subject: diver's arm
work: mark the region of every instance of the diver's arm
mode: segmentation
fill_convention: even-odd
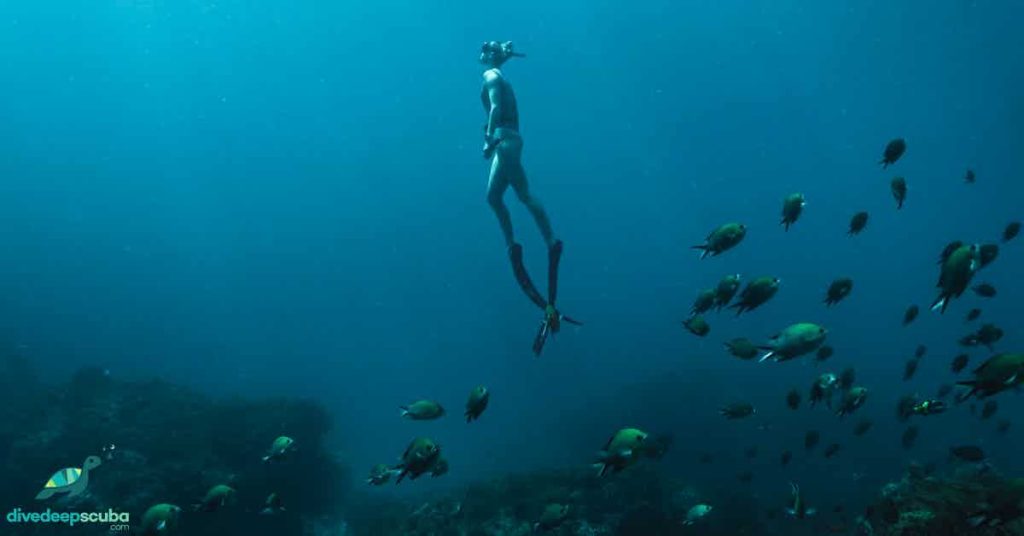
[[[490,70],[484,73],[485,86],[490,104],[487,126],[485,132],[485,139],[489,144],[493,139],[497,125],[498,118],[501,117],[501,112],[502,100],[500,75],[492,70]]]

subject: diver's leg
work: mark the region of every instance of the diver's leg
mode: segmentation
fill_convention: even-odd
[[[497,151],[492,160],[487,192],[487,200],[499,222],[507,247],[511,248],[514,244],[514,238],[510,212],[503,200],[504,195],[509,183],[507,176],[506,166]]]
[[[521,140],[515,150],[515,161],[509,163],[508,176],[508,181],[516,193],[521,202],[526,206],[532,215],[549,249],[555,246],[556,242],[550,221],[540,200],[531,194],[524,169],[519,156],[521,152]]]
[[[522,245],[515,243],[513,233],[510,213],[503,201],[503,196],[509,185],[508,176],[508,158],[503,154],[501,145],[499,145],[493,158],[489,180],[487,198],[499,221],[506,243],[515,278],[526,295],[534,304],[543,309],[546,304],[527,273],[523,261]]]

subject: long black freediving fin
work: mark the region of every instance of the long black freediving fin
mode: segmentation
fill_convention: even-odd
[[[557,298],[558,284],[558,276],[560,260],[563,250],[563,241],[557,240],[549,249],[548,284],[548,303],[554,306]],[[551,326],[551,331],[556,334],[559,330],[560,321],[564,321],[577,326],[582,326],[582,323],[555,311],[558,316],[558,321]]]
[[[557,239],[549,249],[548,268],[548,304],[556,304],[558,284],[558,275],[560,260],[563,250],[563,242]]]
[[[531,280],[527,272],[523,263],[523,254],[522,245],[515,243],[509,247],[509,255],[513,270],[514,275],[518,283],[526,295],[536,306],[542,310],[546,309],[547,303],[537,290]]]
[[[549,323],[546,320],[541,322],[537,333],[533,342],[532,349],[535,356],[539,356],[543,349],[548,336],[551,332]]]

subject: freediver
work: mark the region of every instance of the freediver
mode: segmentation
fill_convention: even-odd
[[[496,214],[504,237],[515,277],[528,298],[545,313],[533,349],[539,355],[548,333],[558,333],[562,319],[575,324],[579,323],[560,314],[554,305],[557,294],[557,272],[563,245],[554,235],[550,221],[540,201],[531,194],[521,159],[523,141],[519,131],[518,109],[513,89],[500,69],[510,58],[526,56],[514,51],[512,42],[488,41],[481,46],[480,62],[486,67],[481,97],[487,120],[484,129],[483,158],[491,160],[487,196],[488,203]],[[503,200],[505,192],[511,186],[519,199],[528,209],[536,222],[548,248],[549,264],[549,283],[547,300],[538,291],[524,268],[522,246],[515,241],[510,213]]]

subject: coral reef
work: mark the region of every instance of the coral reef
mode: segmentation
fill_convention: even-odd
[[[325,453],[323,444],[331,422],[328,413],[313,402],[282,399],[270,400],[215,399],[162,381],[131,382],[115,380],[99,369],[79,370],[66,385],[49,385],[36,378],[23,360],[9,359],[0,362],[0,468],[6,476],[0,491],[0,504],[26,511],[114,511],[130,513],[136,525],[149,505],[164,502],[180,505],[185,510],[180,521],[181,532],[191,536],[234,534],[292,534],[329,533],[309,526],[342,527],[341,510],[350,483],[348,470]],[[94,470],[86,492],[74,497],[58,496],[46,501],[33,500],[49,476],[58,468],[79,465],[88,455],[100,455],[109,444],[116,445],[115,454]],[[224,483],[237,489],[237,503],[216,512],[193,512],[191,506],[199,501],[212,485]],[[262,463],[261,459],[273,438],[286,433],[302,446],[298,454],[282,463]],[[258,515],[269,492],[278,493],[288,510],[271,516]],[[39,525],[5,525],[4,534],[43,534]],[[109,534],[110,527],[81,525],[75,527],[76,535]]]
[[[859,527],[860,534],[882,536],[998,536],[1024,534],[1024,487],[1019,479],[1007,479],[998,475],[986,464],[975,466],[967,464],[948,476],[931,476],[919,466],[912,465],[902,480],[884,485],[877,501],[869,507]]]
[[[466,489],[410,505],[390,499],[374,500],[364,496],[367,506],[349,518],[355,534],[422,536],[512,536],[536,534],[535,525],[548,504],[569,505],[569,516],[560,526],[543,532],[554,536],[625,536],[695,534],[682,525],[687,510],[699,502],[697,491],[680,481],[662,476],[653,465],[640,465],[617,475],[600,478],[590,469],[540,472],[507,476],[470,485]]]

